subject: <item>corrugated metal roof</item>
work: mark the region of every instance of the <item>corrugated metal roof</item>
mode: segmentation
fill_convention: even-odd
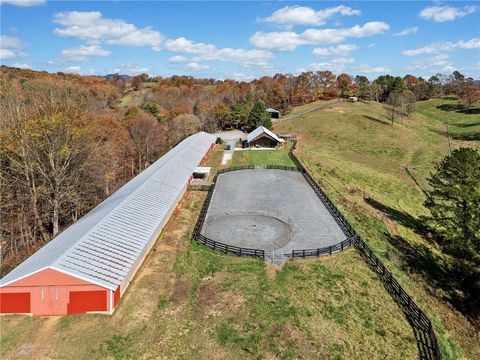
[[[31,256],[0,280],[0,286],[4,286],[45,268],[52,268],[113,290],[123,283],[137,267],[165,224],[187,185],[188,180],[211,145],[215,141],[215,137],[204,132],[200,132],[185,139],[145,170],[114,193],[109,197]]]
[[[278,136],[268,129],[262,126],[260,126],[247,135],[247,141],[250,142],[254,140],[256,138],[263,133],[265,133],[271,137],[279,142],[283,142],[285,140],[278,138]]]

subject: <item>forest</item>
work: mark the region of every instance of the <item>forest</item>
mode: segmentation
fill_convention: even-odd
[[[265,76],[247,83],[230,80],[198,79],[189,76],[153,77],[143,74],[130,78],[117,74],[107,77],[75,75],[24,70],[2,66],[0,74],[0,119],[1,204],[0,239],[3,275],[149,165],[187,136],[201,130],[212,132],[219,130],[236,128],[248,130],[259,125],[258,111],[270,106],[286,114],[295,106],[318,100],[356,96],[364,102],[376,101],[384,103],[386,113],[393,123],[398,116],[406,116],[415,109],[415,103],[435,97],[450,96],[461,97],[467,109],[480,97],[478,85],[457,71],[450,75],[438,74],[428,79],[407,75],[403,78],[384,74],[371,82],[366,76],[336,75],[330,71],[308,72],[297,75],[276,74],[272,77]]]

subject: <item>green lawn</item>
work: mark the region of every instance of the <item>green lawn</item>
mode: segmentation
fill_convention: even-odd
[[[270,165],[291,166],[295,166],[291,160],[288,154],[291,144],[289,143],[286,147],[281,149],[275,150],[254,150],[256,149],[249,150],[235,151],[231,162],[230,166],[255,165]]]

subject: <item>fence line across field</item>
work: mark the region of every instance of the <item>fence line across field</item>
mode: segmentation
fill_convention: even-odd
[[[421,359],[441,360],[441,353],[438,344],[437,338],[430,320],[403,288],[381,261],[374,253],[368,245],[357,233],[353,227],[319,186],[301,163],[293,152],[298,144],[296,139],[289,153],[292,160],[330,212],[337,222],[349,235],[348,240],[352,241],[353,245],[370,266],[372,270],[376,272],[395,301],[401,307],[413,329]],[[313,256],[311,250],[304,255]],[[303,255],[302,251],[295,254]]]

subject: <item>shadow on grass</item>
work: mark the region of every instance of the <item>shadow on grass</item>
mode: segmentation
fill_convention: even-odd
[[[365,202],[374,208],[380,211],[386,215],[391,219],[401,224],[406,227],[411,229],[422,236],[428,234],[428,228],[424,225],[422,221],[407,213],[393,208],[379,202],[374,199],[370,198],[365,198]]]
[[[472,114],[480,114],[480,108],[467,108],[465,105],[461,104],[442,104],[435,107],[443,111],[454,112],[471,115]]]
[[[408,267],[425,276],[432,284],[432,289],[438,291],[438,296],[449,302],[459,311],[468,317],[474,325],[477,322],[476,328],[480,328],[480,323],[478,323],[480,316],[479,306],[480,302],[476,295],[469,299],[465,297],[465,294],[476,294],[478,293],[471,284],[476,284],[479,279],[475,272],[461,271],[458,267],[460,263],[456,263],[454,259],[447,260],[448,258],[435,253],[432,246],[427,243],[411,242],[400,236],[391,234],[387,232],[384,234],[390,244],[401,251],[404,260]],[[380,211],[391,219],[404,226],[411,229],[428,241],[434,232],[425,225],[422,219],[418,219],[407,213],[393,208],[368,197],[365,201],[374,208]],[[461,289],[468,291],[462,295]],[[471,274],[465,277],[465,273]]]
[[[450,138],[455,139],[453,140],[470,141],[479,141],[480,139],[480,132],[465,134],[451,133],[450,131]],[[440,135],[447,137],[448,135],[446,131],[436,130],[438,129],[432,129],[432,131]],[[455,125],[450,125],[453,126],[457,126]],[[470,125],[473,126],[475,125]]]
[[[374,121],[383,125],[391,125],[391,123],[385,120],[381,120],[371,116],[367,115],[363,115],[363,117],[369,120],[370,120]]]

